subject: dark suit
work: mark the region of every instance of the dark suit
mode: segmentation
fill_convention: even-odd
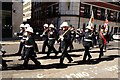
[[[92,42],[92,33],[90,32],[84,32],[83,34],[84,38],[83,41],[83,45],[85,49],[85,52],[83,58],[83,62],[84,60],[85,62],[88,55],[88,59],[89,61],[92,56],[90,54],[89,50],[91,46]]]
[[[73,60],[70,55],[69,55],[67,50],[70,45],[71,40],[70,42],[71,38],[70,31],[69,31],[63,36],[64,38],[62,42],[61,40],[62,46],[60,47],[64,48],[62,50],[62,55],[60,59],[60,63],[63,64],[63,61],[65,57],[69,60],[69,62],[73,61]]]
[[[38,49],[36,48],[36,44],[33,35],[31,35],[28,37],[28,40],[25,41],[25,55],[24,55],[24,63],[23,64],[24,66],[27,66],[28,64],[28,62],[30,58],[36,65],[40,65],[40,62],[39,61],[37,61],[37,59],[35,58],[36,56],[35,52],[38,52]],[[36,51],[34,52],[34,51]]]
[[[48,45],[51,47],[49,48],[48,49],[47,57],[48,56],[50,55],[51,51],[55,51],[54,52],[57,57],[58,52],[57,51],[54,47],[54,44],[57,37],[57,33],[55,29],[54,29],[50,31],[49,30],[48,37]]]

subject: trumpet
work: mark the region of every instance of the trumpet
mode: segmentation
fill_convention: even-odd
[[[67,28],[69,29],[65,31],[58,39],[58,42],[62,37],[63,39],[63,36],[72,28]]]
[[[44,37],[42,36],[46,34],[45,33],[50,29],[45,29],[47,30],[44,30],[43,34],[39,36],[42,37]]]

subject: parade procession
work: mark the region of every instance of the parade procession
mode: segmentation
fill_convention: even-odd
[[[3,78],[60,78],[118,78],[120,73],[119,70],[119,63],[118,61],[120,57],[119,53],[120,47],[119,48],[120,36],[120,6],[120,2],[113,3],[111,2],[73,2],[66,2],[22,2],[24,3],[19,2],[17,3],[13,2],[12,3],[3,2],[3,8],[2,31],[0,35],[1,44],[0,42],[1,62],[0,66]],[[7,15],[10,15],[10,11],[6,10],[8,4],[12,6],[11,18]],[[30,9],[32,13],[28,13]],[[9,22],[12,18],[11,23]],[[28,9],[25,7],[30,7]],[[19,12],[24,11],[21,13]]]
[[[55,53],[55,57],[56,56],[60,53],[61,53],[60,61],[59,62],[61,65],[64,64],[64,58],[66,57],[68,59],[68,63],[72,63],[74,61],[70,55],[69,56],[68,48],[71,52],[73,48],[74,50],[73,42],[76,41],[79,45],[79,43],[83,44],[85,53],[84,51],[83,61],[82,59],[83,63],[84,63],[91,60],[89,59],[93,58],[92,57],[89,50],[99,45],[100,52],[99,55],[98,60],[100,60],[103,55],[104,57],[103,49],[107,50],[106,49],[106,45],[108,41],[108,39],[104,36],[108,36],[108,31],[107,33],[108,26],[108,22],[107,17],[104,24],[104,26],[102,26],[99,32],[95,33],[94,30],[94,25],[93,27],[94,19],[94,15],[93,10],[91,16],[91,17],[88,23],[88,27],[87,25],[85,31],[80,31],[80,29],[75,29],[71,24],[67,22],[63,22],[60,26],[59,30],[57,32],[57,30],[53,24],[48,24],[46,23],[43,25],[44,29],[43,33],[40,35],[38,36],[40,37],[44,38],[43,39],[42,53],[44,54],[46,50],[46,47],[48,47],[48,50],[46,56],[49,57],[51,52]],[[19,49],[17,53],[14,54],[20,56],[21,56],[21,60],[24,60],[23,67],[26,68],[30,59],[38,66],[42,65],[36,58],[39,53],[39,49],[37,43],[35,41],[34,36],[35,34],[32,27],[27,23],[25,24],[21,24],[20,27],[20,32],[18,32],[14,33],[14,35],[19,37],[20,39]],[[3,68],[7,68],[7,64],[6,64],[5,60],[2,60]],[[54,46],[54,44],[56,44],[59,43],[59,50],[56,50]],[[1,56],[4,56],[6,52],[3,50],[2,49],[2,44],[1,47],[1,52],[4,54]]]

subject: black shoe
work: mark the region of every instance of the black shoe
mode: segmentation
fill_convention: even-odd
[[[89,57],[88,60],[89,61],[92,57]]]
[[[42,64],[39,62],[34,65],[39,66]]]
[[[59,54],[57,53],[54,55],[57,56]]]
[[[71,60],[67,63],[72,63],[74,61],[72,60]]]
[[[3,67],[2,66],[2,70],[6,70],[7,68],[7,66]]]
[[[60,65],[63,65],[65,63],[61,62],[60,61]]]

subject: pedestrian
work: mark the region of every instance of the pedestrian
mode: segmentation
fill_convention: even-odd
[[[45,53],[46,46],[47,46],[49,50],[50,46],[48,44],[48,33],[49,31],[48,24],[44,24],[43,27],[44,27],[44,31],[43,31],[42,35],[39,36],[42,37],[44,42],[43,43],[42,49],[42,53]]]
[[[48,48],[48,51],[47,56],[48,58],[52,50],[53,51],[54,51],[56,57],[58,54],[58,53],[56,49],[54,48],[54,44],[57,37],[57,32],[53,24],[50,24],[49,28],[48,37],[48,46],[49,44],[50,48]]]
[[[104,31],[104,27],[101,27],[101,29],[98,36],[98,40],[100,51],[99,58],[100,60],[103,55],[104,57],[103,50],[104,46],[106,45],[106,41],[105,37],[106,33]]]
[[[39,53],[38,52],[35,47],[36,46],[35,41],[33,35],[33,31],[32,27],[28,27],[26,30],[27,34],[27,38],[25,42],[25,53],[24,60],[23,67],[28,67],[28,63],[30,58],[36,65],[40,65],[41,63],[37,60],[35,56],[36,56],[35,53]]]
[[[6,69],[7,67],[6,61],[2,59],[2,69]],[[2,53],[2,55],[3,57],[6,52],[2,47],[2,44],[0,44],[0,50]]]
[[[90,54],[90,50],[89,52],[92,42],[92,33],[91,26],[87,26],[85,32],[84,31],[82,35],[84,36],[83,39],[83,45],[85,50],[83,58],[83,62],[86,62],[86,58],[88,57],[87,61],[88,60],[89,61],[92,57]]]
[[[70,45],[71,35],[70,34],[70,30],[69,26],[67,22],[64,22],[61,24],[63,28],[63,33],[60,37],[62,43],[61,48],[62,46],[62,54],[60,60],[60,64],[64,64],[63,63],[65,56],[69,61],[70,64],[73,60],[70,55],[69,55],[67,50]]]

